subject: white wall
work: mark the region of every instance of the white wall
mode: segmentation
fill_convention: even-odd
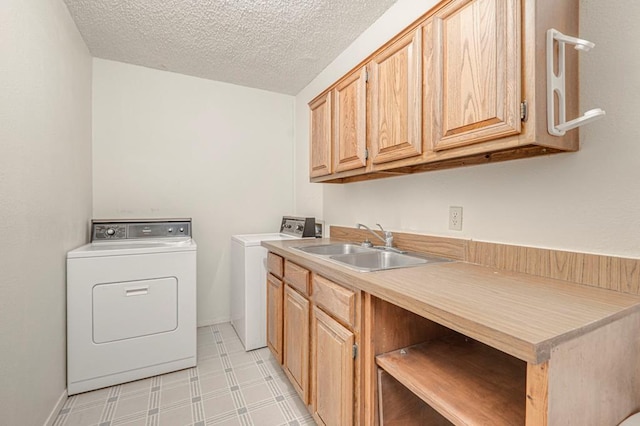
[[[87,242],[88,222],[91,216],[91,58],[63,2],[58,0],[3,0],[0,9],[0,136],[0,231],[2,238],[0,261],[0,420],[3,425],[34,425],[43,424],[66,388],[65,256],[67,251]]]
[[[400,0],[296,97],[296,208],[304,210],[312,210],[329,223],[352,226],[358,221],[372,225],[378,222],[391,229],[480,240],[635,257],[640,257],[640,142],[636,113],[640,105],[640,57],[637,44],[640,32],[636,17],[640,15],[640,2],[628,0],[613,3],[594,0],[581,0],[581,36],[597,43],[595,50],[581,56],[581,97],[582,111],[599,106],[607,111],[607,117],[581,129],[581,151],[574,153],[341,185],[308,183],[308,121],[307,102],[401,29],[421,15],[434,1],[418,7],[409,0]],[[463,206],[463,232],[448,231],[448,206]]]
[[[230,237],[234,234],[277,232],[282,215],[293,212],[293,97],[285,95],[94,58],[93,93],[93,152],[94,218],[140,218],[193,217],[194,237],[198,244],[198,325],[229,320]]]

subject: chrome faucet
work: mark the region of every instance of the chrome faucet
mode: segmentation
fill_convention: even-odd
[[[379,235],[372,230],[367,226],[358,222],[356,225],[357,229],[365,228],[367,230],[380,240],[384,242],[384,248],[393,248],[393,238],[394,240],[393,234],[389,231],[385,231],[380,224],[376,224],[381,230],[383,232],[384,238]],[[367,242],[371,245],[370,241],[366,240],[362,245],[368,245]]]

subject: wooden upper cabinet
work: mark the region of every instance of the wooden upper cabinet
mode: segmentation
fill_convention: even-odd
[[[334,171],[338,172],[365,167],[366,163],[365,151],[366,144],[366,69],[364,67],[352,74],[338,84],[334,90],[334,144],[333,148],[334,158]]]
[[[332,105],[331,92],[327,92],[326,94],[316,99],[309,104],[310,110],[310,177],[316,177],[328,175],[332,173],[331,161],[332,141]]]
[[[425,61],[432,60],[425,68],[425,81],[430,82],[431,98],[425,102],[433,101],[430,117],[424,117],[432,124],[431,133],[432,149],[438,150],[467,145],[520,133],[521,129],[520,111],[521,95],[521,23],[520,0],[454,0],[436,13],[423,27],[425,38],[431,36],[430,42],[425,41]]]
[[[369,65],[370,69],[369,87],[371,92],[371,160],[375,165],[422,154],[422,62],[421,31],[415,30],[395,42],[373,57]]]
[[[568,35],[578,35],[579,0],[548,2],[532,0],[443,0],[325,90],[311,102],[311,182],[346,183],[476,164],[488,163],[579,150],[579,135],[577,128],[560,137],[549,134],[547,128],[547,91],[545,44],[547,30],[552,27]],[[568,118],[579,116],[579,74],[578,55],[572,50],[565,55],[565,98]],[[364,81],[364,68],[368,69],[368,81]]]

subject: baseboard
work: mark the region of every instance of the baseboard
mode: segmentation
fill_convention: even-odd
[[[231,319],[227,317],[227,318],[208,319],[206,320],[198,321],[197,326],[198,327],[208,326],[218,324],[229,322],[231,321]]]
[[[67,399],[67,389],[65,388],[59,398],[49,415],[45,422],[43,426],[53,426],[58,414],[62,408]]]

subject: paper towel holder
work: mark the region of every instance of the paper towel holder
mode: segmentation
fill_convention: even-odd
[[[596,45],[594,43],[586,40],[568,36],[555,29],[552,28],[547,31],[547,49],[546,53],[547,59],[547,116],[548,132],[554,136],[563,136],[567,131],[596,120],[604,116],[606,112],[599,108],[592,109],[586,112],[580,117],[567,121],[566,116],[565,81],[566,77],[565,72],[565,45],[570,44],[577,50],[587,52],[591,50]],[[556,41],[558,44],[558,74],[554,72],[554,66],[555,52],[554,45]],[[558,124],[555,123],[555,98],[556,94],[558,98]]]

